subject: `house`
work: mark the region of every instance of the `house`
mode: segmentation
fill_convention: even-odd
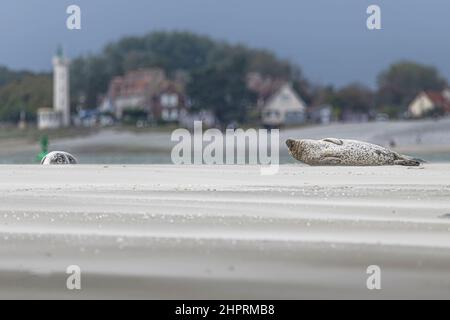
[[[160,88],[159,92],[154,105],[153,111],[153,115],[158,119],[160,119],[166,122],[178,122],[181,118],[180,116],[186,112],[186,103],[184,94],[182,92],[181,88],[178,87],[175,82],[169,81],[165,81]]]
[[[429,115],[439,115],[450,114],[450,89],[446,89],[441,92],[435,91],[423,91],[412,101],[408,107],[408,111],[409,115],[413,118],[420,118]]]
[[[61,112],[55,110],[50,108],[39,108],[37,114],[37,125],[39,130],[56,129],[61,127],[62,119]]]
[[[158,68],[152,69],[143,69],[129,72],[123,76],[116,77],[111,80],[107,94],[99,108],[101,112],[113,113],[117,119],[123,119],[127,113],[136,112],[144,114],[149,121],[178,122],[181,114],[186,110],[186,99],[184,93],[184,85],[179,81],[173,81],[168,79],[164,71]]]
[[[248,89],[256,93],[258,99],[257,106],[260,110],[264,106],[268,99],[274,94],[285,84],[286,84],[286,80],[263,75],[257,72],[249,72],[246,77],[246,84]]]
[[[442,91],[442,96],[443,94],[444,98],[450,101],[450,88],[447,88]]]
[[[293,89],[291,85],[287,83],[285,83],[269,98],[262,108],[262,122],[264,126],[271,127],[277,127],[286,125],[300,124],[306,122],[306,104]]]

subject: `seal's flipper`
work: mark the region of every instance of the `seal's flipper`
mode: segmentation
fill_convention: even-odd
[[[412,158],[411,160],[417,161],[421,163],[422,164],[426,163],[428,162],[424,160],[419,158]]]
[[[337,145],[342,145],[343,143],[343,141],[339,139],[333,138],[326,138],[321,141],[323,141],[333,143]]]
[[[395,160],[394,163],[395,165],[410,166],[419,166],[420,164],[420,162],[414,159],[403,159],[401,160]]]
[[[326,157],[322,159],[321,158],[318,162],[318,165],[340,165],[341,163],[341,159],[336,157]]]
[[[413,158],[405,155],[397,154],[396,153],[396,158],[397,158],[394,162],[395,165],[412,166],[418,166],[421,164],[425,163],[427,162],[421,159],[415,158]]]

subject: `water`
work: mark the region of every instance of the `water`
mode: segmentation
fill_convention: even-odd
[[[170,152],[115,152],[113,153],[103,152],[101,153],[79,153],[75,154],[80,164],[171,164]],[[30,152],[22,152],[18,153],[0,156],[0,164],[37,164],[36,153]],[[450,152],[448,153],[414,154],[410,154],[411,156],[423,159],[429,163],[435,163],[450,162]],[[280,152],[280,164],[292,164],[298,162],[286,152]]]
[[[117,152],[113,153],[101,153],[97,154],[93,153],[80,153],[74,154],[81,165],[82,164],[170,164],[171,162],[170,153],[167,154],[163,153],[144,153],[140,152],[136,153]],[[35,154],[27,152],[17,153],[19,154],[8,155],[0,157],[0,164],[39,164]]]

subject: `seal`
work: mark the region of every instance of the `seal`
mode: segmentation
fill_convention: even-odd
[[[54,151],[49,153],[41,160],[41,164],[44,165],[50,165],[73,164],[77,164],[78,162],[74,156],[69,153],[62,151]]]
[[[350,140],[330,138],[319,140],[315,140],[303,139],[299,140],[291,139],[286,140],[286,144],[289,149],[290,155],[294,158],[309,165],[316,166],[332,165],[341,166],[378,166],[389,165],[418,166],[425,161],[413,158],[374,144],[355,140]]]

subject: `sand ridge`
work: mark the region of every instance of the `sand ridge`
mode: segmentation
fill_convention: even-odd
[[[450,298],[450,219],[446,218],[450,210],[450,164],[428,164],[421,168],[385,167],[307,167],[296,165],[283,165],[276,176],[260,176],[258,166],[96,165],[58,166],[0,166],[0,298],[273,298]],[[65,268],[74,263],[82,268],[82,290],[76,292],[65,289]],[[383,271],[382,290],[376,292],[366,289],[366,268],[373,264],[379,265]]]

